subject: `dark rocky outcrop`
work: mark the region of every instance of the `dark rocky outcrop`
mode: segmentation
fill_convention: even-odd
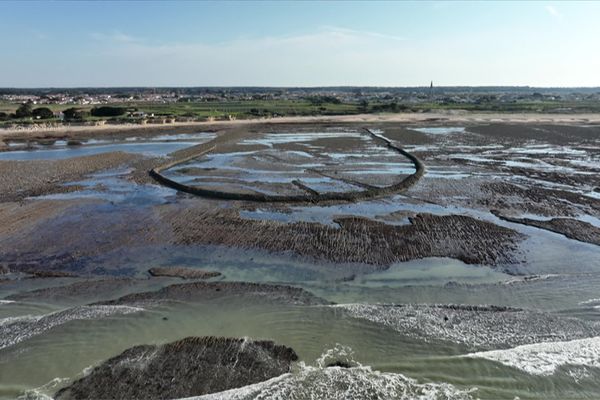
[[[382,269],[394,263],[428,257],[449,257],[459,259],[466,263],[493,265],[518,262],[517,244],[525,237],[511,229],[465,215],[437,215],[422,213],[411,217],[409,225],[393,225],[361,217],[335,218],[338,227],[314,222],[298,222],[288,223],[266,220],[259,221],[240,217],[235,210],[209,210],[192,207],[184,209],[174,207],[164,211],[173,226],[174,243],[180,245],[200,244],[219,245],[242,248],[257,248],[275,252],[287,252],[313,259],[325,260],[335,263],[360,263],[378,266]]]
[[[588,210],[584,213],[594,215],[600,212],[600,200],[576,192],[538,186],[524,186],[511,183],[504,181],[485,182],[481,187],[488,195],[479,203],[491,209],[505,209],[510,208],[540,215],[549,216],[553,215],[572,216],[581,214],[583,210]]]
[[[75,282],[71,284],[44,288],[13,294],[6,298],[10,300],[23,301],[56,301],[60,302],[83,301],[89,301],[100,298],[108,298],[124,294],[122,293],[133,289],[136,284],[141,284],[142,282],[134,279],[124,278],[106,278]]]
[[[336,368],[334,367],[343,368],[351,368],[354,366],[349,363],[344,361],[334,361],[332,362],[327,364],[326,367],[329,368]]]
[[[517,218],[504,215],[499,212],[494,210],[493,213],[500,218],[507,221],[531,226],[561,234],[568,238],[597,245],[600,245],[600,228],[597,227],[587,222],[571,218],[554,218],[547,220],[541,220],[526,218]]]
[[[200,337],[190,337],[172,343],[161,345],[143,345],[133,347],[99,365],[87,376],[60,390],[55,396],[56,400],[95,399],[169,399],[203,395],[240,387],[271,379],[290,371],[291,363],[299,359],[293,349],[267,341],[256,341],[234,338]]]
[[[277,303],[306,305],[327,304],[326,301],[300,288],[284,285],[277,285],[242,282],[201,282],[195,282],[170,285],[157,291],[134,293],[113,300],[97,303],[97,305],[136,305],[151,302],[174,300],[181,301],[198,301],[214,299],[229,296],[251,297]]]
[[[73,278],[78,276],[70,272],[60,271],[33,270],[31,270],[26,273],[29,275],[28,278]]]
[[[222,275],[220,272],[212,271],[208,271],[194,268],[180,267],[155,267],[149,269],[148,272],[151,276],[158,277],[178,277],[184,279],[207,279],[215,277]]]

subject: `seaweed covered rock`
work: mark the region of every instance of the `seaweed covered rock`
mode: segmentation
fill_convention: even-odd
[[[234,296],[258,299],[269,302],[273,302],[281,304],[312,305],[328,304],[328,302],[301,288],[285,285],[280,285],[244,282],[211,282],[199,281],[188,283],[174,284],[163,288],[157,291],[134,293],[112,300],[100,302],[95,304],[108,305],[143,305],[147,303],[166,301],[203,301],[225,297]]]
[[[56,303],[63,303],[71,305],[75,303],[83,304],[87,302],[99,299],[114,297],[133,290],[138,285],[143,285],[145,281],[128,278],[116,278],[111,277],[100,279],[88,279],[61,286],[54,286],[31,290],[13,294],[7,297],[8,300],[19,301],[47,302]]]
[[[542,220],[527,218],[521,218],[508,216],[503,214],[497,210],[490,211],[498,217],[509,222],[518,223],[531,226],[561,234],[568,238],[597,245],[600,245],[600,228],[595,226],[588,222],[572,218],[553,218],[546,220]]]
[[[208,279],[219,276],[222,274],[216,271],[208,271],[195,268],[177,267],[153,267],[148,270],[149,274],[154,277],[178,277],[184,279]]]
[[[142,345],[133,347],[97,366],[91,373],[56,393],[55,400],[74,399],[160,399],[179,398],[209,394],[264,381],[289,372],[293,361],[299,359],[293,349],[267,341],[255,341],[238,338],[204,337],[189,337],[178,341],[162,345]]]

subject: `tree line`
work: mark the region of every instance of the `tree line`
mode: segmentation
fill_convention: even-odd
[[[102,106],[98,107],[95,107],[90,110],[74,107],[69,108],[62,111],[63,117],[66,120],[82,120],[89,116],[100,117],[117,117],[123,115],[127,112],[127,109],[122,107]],[[40,119],[45,120],[52,119],[56,117],[53,111],[47,107],[43,107],[33,108],[31,103],[22,103],[15,112],[11,114],[4,112],[0,112],[0,121],[4,121],[12,119]]]

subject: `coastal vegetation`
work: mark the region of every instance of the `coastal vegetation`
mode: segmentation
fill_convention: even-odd
[[[173,89],[116,89],[97,92],[86,92],[76,89],[53,93],[44,91],[16,92],[0,91],[0,126],[51,123],[154,123],[241,119],[271,118],[285,116],[320,116],[389,113],[420,113],[446,111],[462,111],[508,113],[600,113],[600,98],[597,92],[566,92],[547,89],[499,88],[494,89],[474,88],[472,92],[461,91],[456,88],[422,89],[396,88],[365,88],[343,91],[335,88],[293,89],[240,88],[236,91],[225,91],[207,88],[189,89],[184,92],[178,92]]]

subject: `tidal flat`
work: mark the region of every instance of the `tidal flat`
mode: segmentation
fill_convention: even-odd
[[[566,121],[474,120],[362,121],[340,119],[327,121],[227,124],[166,129],[4,133],[0,164],[0,399],[160,398],[165,399],[363,398],[390,399],[580,399],[600,396],[600,124]]]

